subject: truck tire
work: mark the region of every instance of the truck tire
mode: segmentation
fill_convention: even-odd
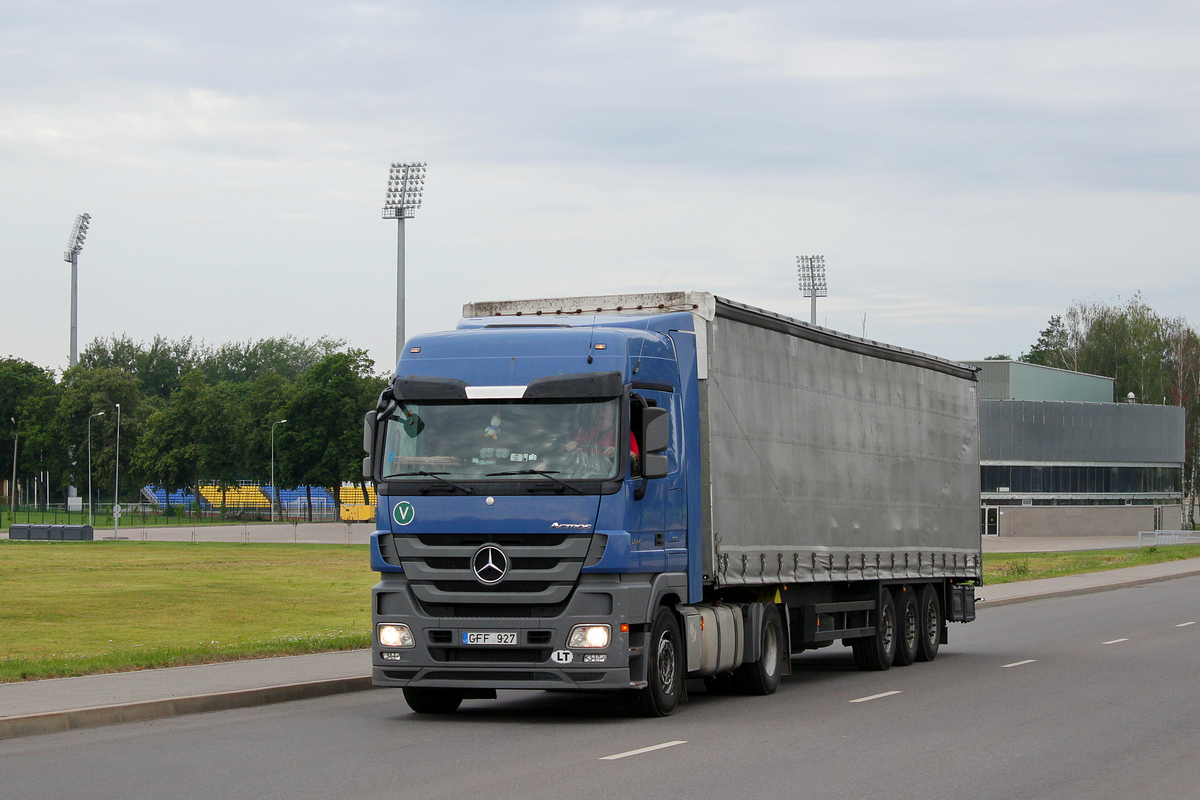
[[[776,691],[780,682],[782,671],[782,660],[785,656],[781,619],[777,607],[773,604],[766,604],[764,609],[760,639],[760,658],[755,662],[742,665],[733,671],[733,684],[740,693],[751,695],[770,695]]]
[[[896,601],[897,639],[896,654],[893,662],[895,666],[910,666],[916,658],[919,646],[920,630],[917,595],[912,587],[907,585],[900,588]]]
[[[684,677],[684,653],[679,625],[674,612],[669,608],[664,606],[659,608],[654,620],[646,649],[648,686],[634,691],[628,698],[630,711],[641,716],[658,717],[669,715],[675,708],[681,696]]]
[[[464,692],[458,689],[423,687],[411,687],[405,686],[402,691],[406,702],[414,712],[421,714],[449,714],[457,710],[464,698]]]
[[[876,615],[876,631],[874,635],[853,639],[851,643],[856,663],[861,670],[882,671],[890,669],[894,658],[897,644],[895,603],[889,590],[883,586],[880,595],[880,603]]]
[[[933,661],[937,654],[939,649],[943,621],[941,605],[937,591],[933,585],[926,585],[922,591],[918,605],[919,611],[919,630],[917,660],[924,662]]]

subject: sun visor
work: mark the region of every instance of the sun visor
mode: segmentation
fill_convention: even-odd
[[[574,398],[607,399],[621,397],[623,389],[621,372],[616,371],[607,372],[590,372],[542,377],[531,381],[526,388],[523,397],[527,399],[567,399]]]
[[[408,375],[394,378],[391,385],[392,394],[398,400],[421,401],[454,400],[467,400],[466,382],[456,379],[440,377]]]

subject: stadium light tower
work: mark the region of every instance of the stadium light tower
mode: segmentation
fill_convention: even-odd
[[[405,340],[405,219],[413,217],[421,202],[427,166],[425,162],[392,163],[389,175],[387,192],[382,215],[383,219],[396,219],[398,223],[397,289],[396,358],[398,363]]]
[[[824,259],[823,254],[813,256],[798,256],[797,261],[799,281],[799,287],[805,297],[811,297],[811,320],[812,325],[817,325],[817,297],[827,297],[827,286]]]
[[[78,359],[77,316],[77,278],[78,256],[83,246],[90,224],[91,216],[85,213],[77,216],[71,233],[68,239],[67,249],[64,255],[64,260],[71,264],[71,298],[70,321],[70,348],[69,367],[76,366]]]

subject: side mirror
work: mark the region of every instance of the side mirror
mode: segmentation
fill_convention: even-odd
[[[667,449],[669,445],[669,412],[666,408],[656,407],[648,407],[642,411],[642,446],[646,453],[659,453]]]
[[[373,410],[366,413],[364,420],[363,437],[363,450],[367,455],[362,462],[362,474],[364,478],[373,479],[373,460],[375,432],[377,416],[377,412]]]
[[[649,407],[642,410],[642,432],[641,441],[644,452],[642,456],[642,478],[647,479],[656,479],[665,477],[668,473],[668,459],[664,452],[670,444],[669,412],[666,408],[656,407]]]
[[[642,477],[645,479],[656,479],[665,477],[668,473],[668,459],[666,455],[660,454],[647,454],[642,457]]]

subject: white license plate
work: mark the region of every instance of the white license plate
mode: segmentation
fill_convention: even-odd
[[[462,631],[462,645],[468,645],[515,646],[518,642],[518,636],[516,632],[491,631],[481,632]]]

